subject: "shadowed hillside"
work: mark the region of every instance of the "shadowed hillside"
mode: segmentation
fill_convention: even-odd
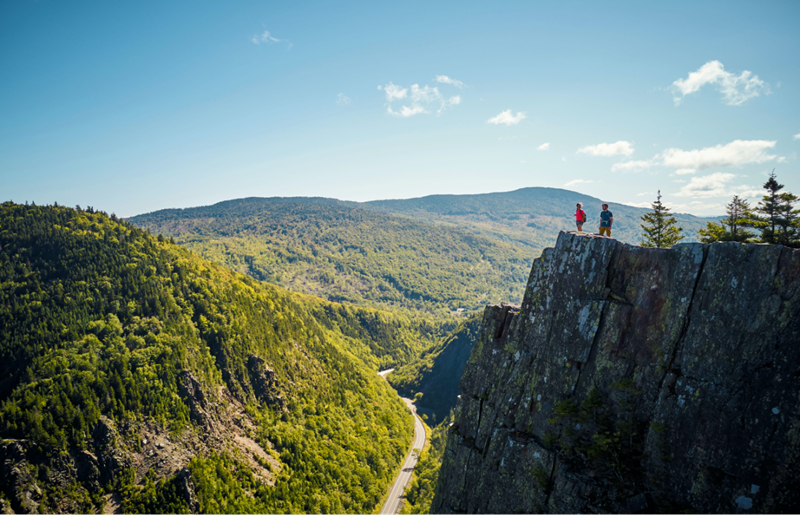
[[[462,322],[453,332],[431,347],[422,352],[418,359],[397,369],[387,376],[388,382],[404,396],[413,397],[418,393],[423,394],[415,403],[422,413],[430,410],[436,418],[430,421],[432,425],[445,419],[451,409],[455,407],[460,390],[458,384],[473,347],[479,336],[481,327],[481,319],[477,314]]]

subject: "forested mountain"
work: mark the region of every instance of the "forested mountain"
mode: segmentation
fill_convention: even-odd
[[[126,512],[372,512],[410,445],[413,421],[397,395],[366,363],[404,362],[439,329],[435,324],[409,320],[398,314],[343,306],[287,292],[209,262],[167,241],[104,214],[57,207],[22,206],[4,202],[0,208],[0,464],[0,509],[21,512],[86,512],[118,508]]]
[[[597,232],[601,199],[561,189],[535,187],[508,192],[473,195],[437,195],[405,200],[384,200],[361,203],[322,198],[251,198],[227,201],[204,207],[162,210],[129,218],[134,225],[174,238],[176,242],[212,260],[261,280],[331,300],[387,308],[404,308],[441,315],[460,308],[473,312],[489,302],[518,302],[529,266],[543,248],[553,245],[560,230],[574,230],[575,203],[583,201],[588,217],[584,230]],[[610,202],[615,217],[613,237],[637,245],[641,238],[640,217],[649,210]],[[707,219],[685,214],[675,214],[689,242],[696,240],[698,229],[706,227]]]
[[[489,303],[519,299],[534,252],[460,229],[381,213],[349,203],[317,198],[248,198],[197,208],[164,210],[131,218],[131,224],[171,238],[181,245],[212,260],[261,280],[335,301],[386,308],[401,308],[441,315],[460,309],[474,311]]]
[[[414,401],[421,414],[430,412],[433,416],[429,423],[434,424],[445,419],[450,411],[456,404],[457,397],[460,393],[459,381],[470,355],[473,345],[480,335],[482,318],[480,314],[474,314],[467,319],[461,322],[455,330],[422,352],[418,358],[409,363],[398,368],[387,376],[387,380],[402,395],[413,398],[418,394],[423,394]]]
[[[388,213],[413,217],[422,220],[460,227],[480,235],[532,248],[537,251],[534,257],[545,247],[553,246],[560,230],[575,231],[575,207],[578,202],[582,202],[588,218],[583,230],[589,232],[598,232],[601,203],[606,202],[614,215],[613,237],[625,242],[638,245],[641,239],[640,217],[649,210],[606,201],[576,192],[555,188],[530,187],[507,192],[467,195],[433,195],[414,199],[372,201],[362,204],[366,208]],[[697,230],[704,228],[709,220],[716,220],[720,217],[709,219],[678,213],[676,217],[678,224],[684,228],[685,241],[697,241]],[[647,203],[655,198],[640,198]]]

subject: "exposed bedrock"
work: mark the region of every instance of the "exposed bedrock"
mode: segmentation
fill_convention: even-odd
[[[490,306],[485,309],[482,336],[474,347],[460,383],[462,393],[450,431],[433,507],[434,512],[683,512],[798,512],[800,501],[800,252],[780,246],[736,243],[680,244],[668,249],[647,249],[600,237],[561,232],[555,247],[547,250],[534,262],[522,306]]]

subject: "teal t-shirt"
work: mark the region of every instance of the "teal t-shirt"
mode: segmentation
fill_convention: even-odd
[[[610,227],[610,220],[613,216],[612,212],[608,210],[604,211],[601,211],[600,215],[601,219],[601,227]]]

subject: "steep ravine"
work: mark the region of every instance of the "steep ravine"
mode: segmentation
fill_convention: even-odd
[[[595,236],[561,232],[555,247],[547,250],[534,262],[522,306],[488,306],[484,314],[482,334],[474,348],[459,385],[462,393],[450,431],[432,512],[534,513],[539,512],[797,512],[800,505],[800,345],[800,252],[779,246],[730,243],[677,245],[669,249],[646,249]]]

